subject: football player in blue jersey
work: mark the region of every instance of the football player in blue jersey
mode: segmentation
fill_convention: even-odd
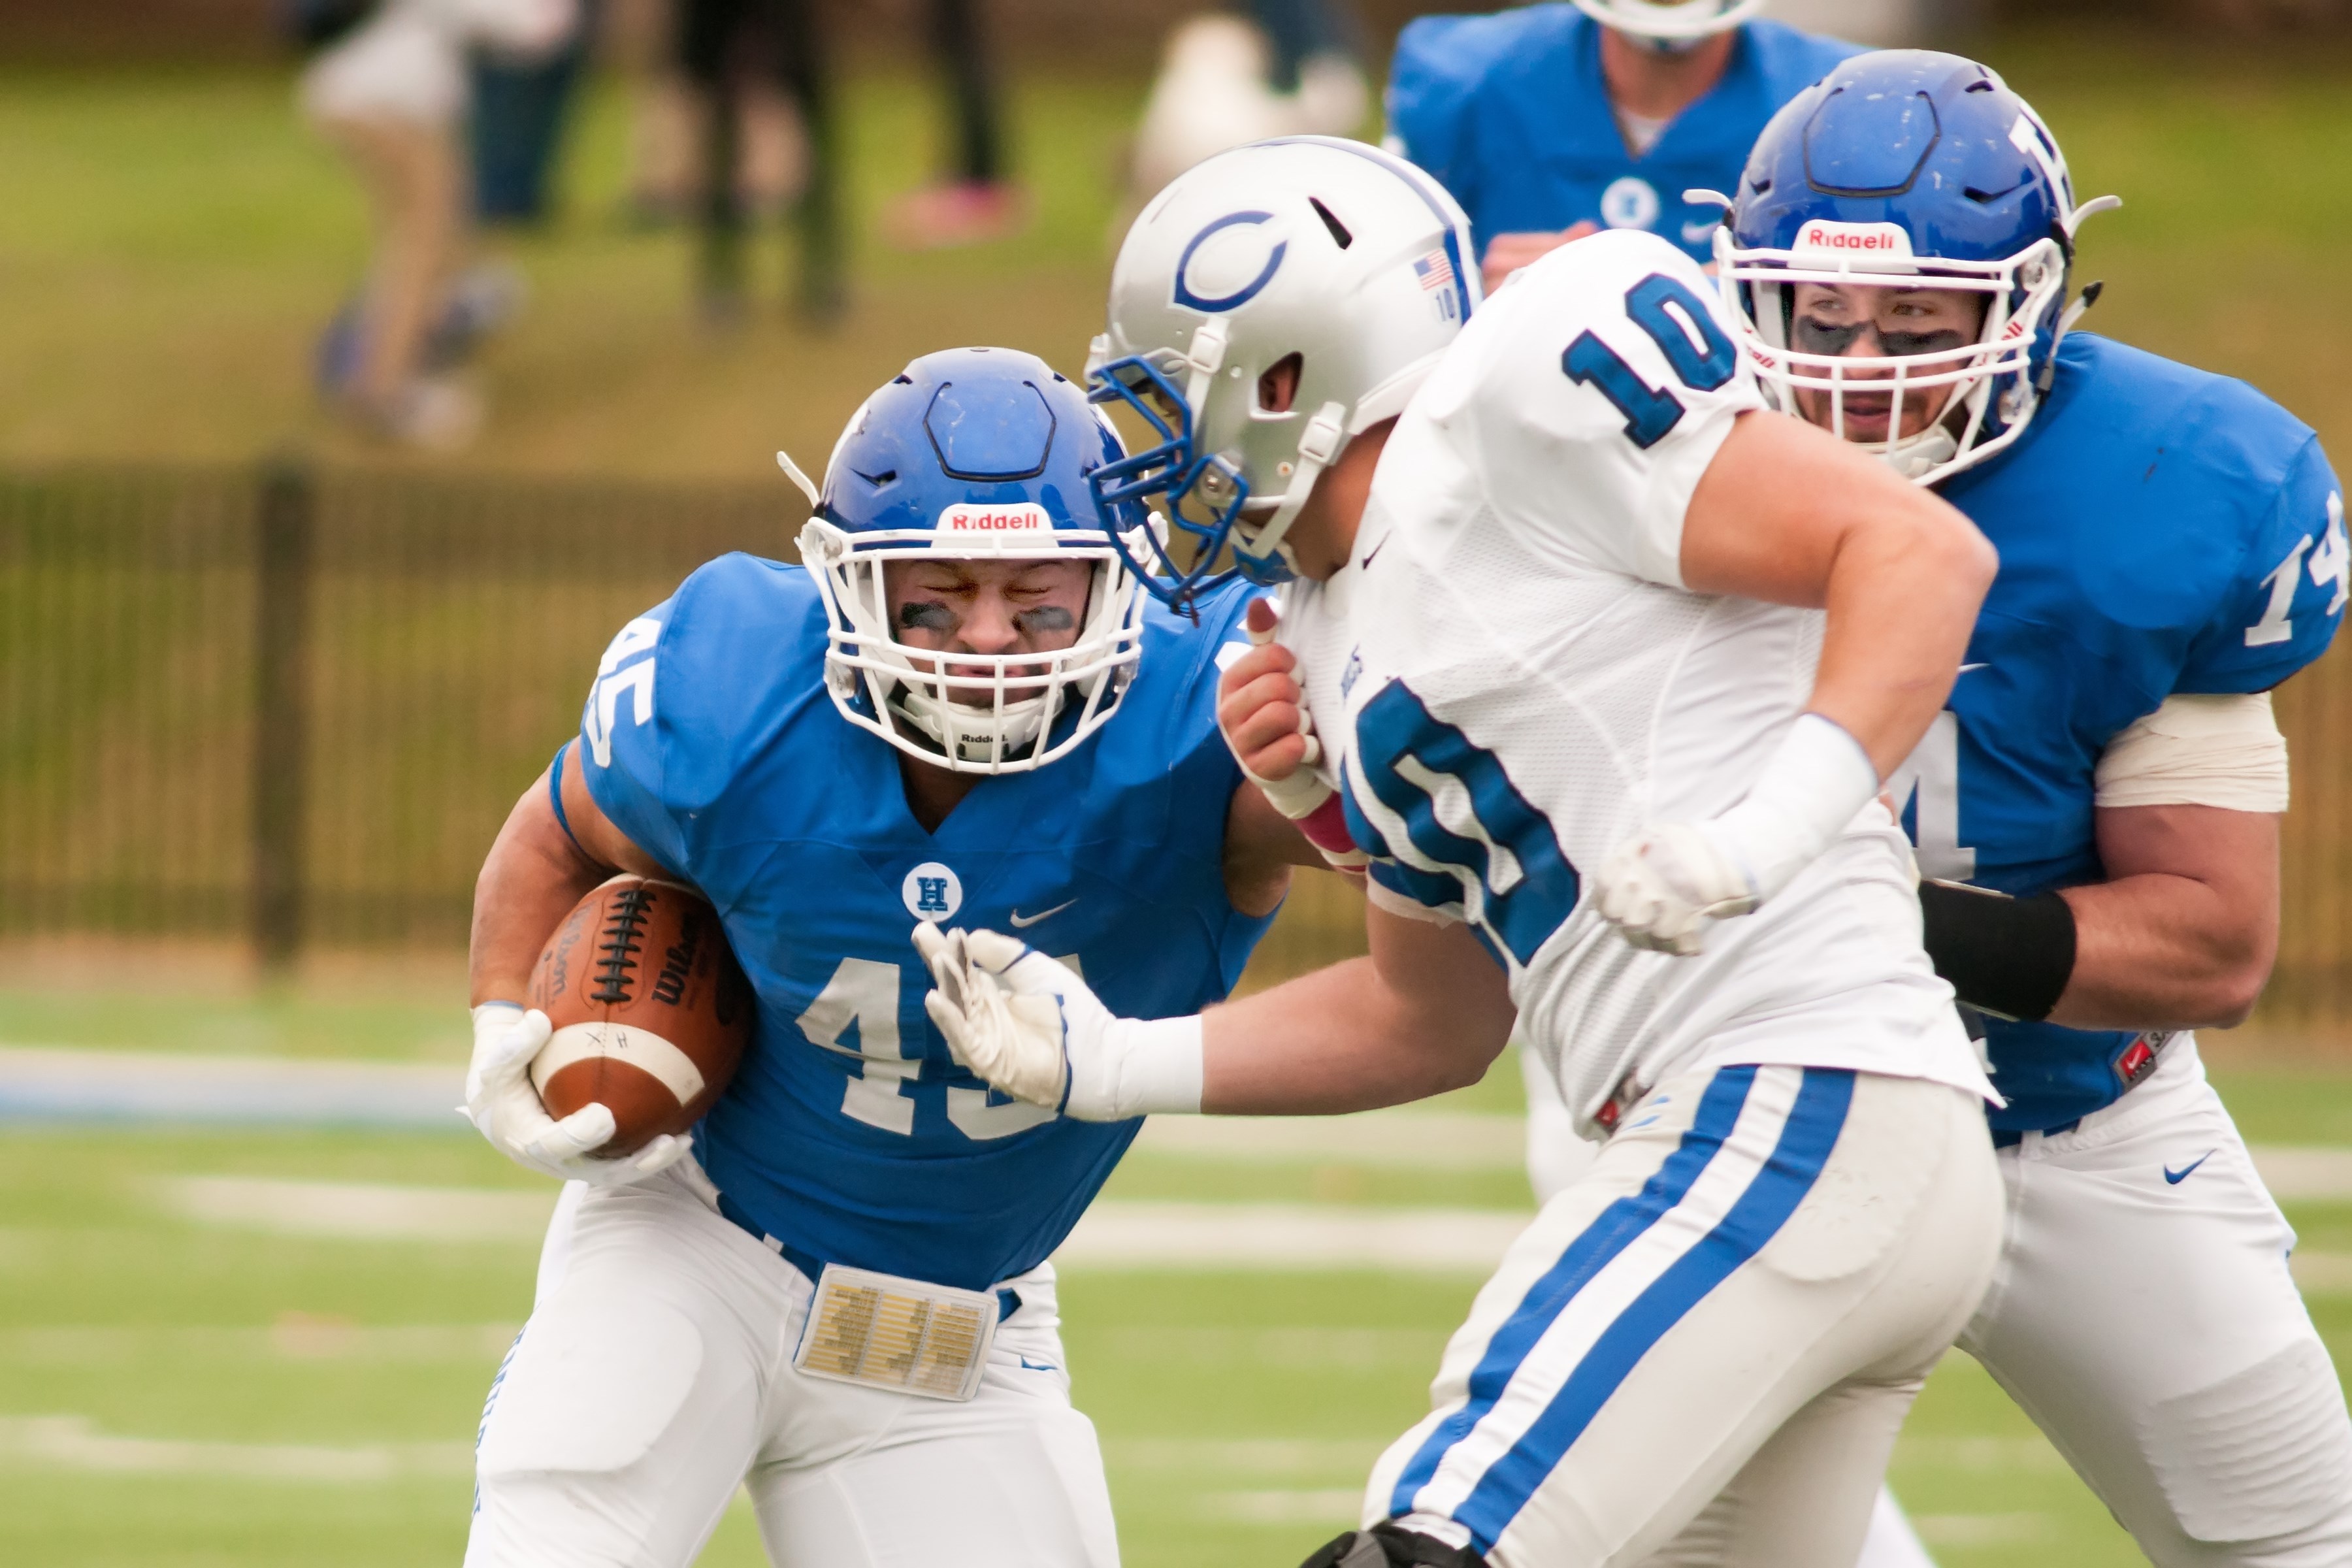
[[[1717,210],[1684,200],[1686,190],[1730,190],[1758,133],[1780,105],[1859,47],[1756,17],[1764,0],[1577,0],[1528,5],[1489,16],[1431,16],[1411,22],[1398,37],[1386,97],[1390,145],[1438,177],[1471,217],[1488,291],[1550,248],[1603,227],[1651,229],[1707,261]]]
[[[2067,301],[2078,226],[2109,200],[2076,205],[2060,148],[2034,112],[1986,68],[1948,55],[1905,51],[1859,57],[1793,101],[1761,135],[1717,242],[1721,284],[1763,384],[1779,405],[1868,447],[1969,514],[2001,560],[1948,708],[1891,787],[1917,846],[1929,954],[1979,1018],[2002,1106],[1991,1114],[2011,1207],[2001,1271],[1962,1342],[2027,1410],[2159,1568],[2313,1568],[2352,1562],[2352,1427],[2336,1376],[2286,1268],[2294,1238],[2200,1065],[2192,1029],[2242,1022],[2269,974],[2278,928],[2279,816],[2287,803],[2287,760],[2267,693],[2328,647],[2348,597],[2342,490],[2312,430],[2250,386],[2069,329],[2085,302]]]
[[[952,1563],[969,1568],[1114,1568],[1118,1545],[1092,1426],[1070,1406],[1049,1257],[1140,1125],[1076,1121],[1008,1100],[956,1065],[925,1016],[909,921],[961,919],[1020,929],[1132,1013],[1185,1015],[1227,993],[1286,889],[1289,865],[1318,857],[1235,768],[1213,714],[1220,650],[1239,646],[1246,584],[1202,595],[1185,618],[1140,595],[1129,559],[1145,515],[1095,501],[1087,475],[1123,454],[1083,392],[1026,353],[968,348],[922,357],[866,400],[835,448],[794,565],[730,554],[623,628],[602,659],[578,735],[517,805],[480,876],[473,956],[477,1047],[467,1100],[485,1135],[525,1166],[568,1181],[530,1320],[501,1371],[482,1422],[469,1564],[687,1564],[746,1484],[772,1560],[789,1568]],[[614,1123],[600,1105],[552,1121],[524,1075],[550,1026],[519,1005],[537,948],[575,900],[617,870],[690,883],[713,902],[758,996],[757,1033],[730,1087],[695,1131],[621,1161],[595,1158]]]

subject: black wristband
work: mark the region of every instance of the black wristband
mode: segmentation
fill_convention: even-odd
[[[2076,957],[2076,928],[2071,906],[2054,891],[2021,899],[1958,884],[1925,879],[1919,888],[1927,950],[1937,973],[1952,985],[1960,1003],[2003,1018],[2032,1021],[2045,1018],[2064,990]]]

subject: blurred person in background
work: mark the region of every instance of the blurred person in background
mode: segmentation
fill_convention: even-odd
[[[931,46],[944,76],[954,126],[951,166],[940,181],[898,198],[885,214],[885,232],[895,243],[910,249],[947,247],[1008,237],[1025,225],[1032,204],[1028,192],[1007,173],[999,80],[976,0],[930,0],[928,8]]]
[[[444,449],[469,441],[483,417],[478,395],[436,362],[432,341],[448,306],[466,244],[467,190],[458,133],[468,110],[468,53],[478,47],[538,57],[561,47],[577,24],[576,0],[385,0],[314,58],[300,80],[300,100],[306,114],[345,151],[367,189],[377,236],[368,284],[352,331],[330,334],[320,366],[325,389],[364,427],[403,443]]]
[[[1758,18],[1765,0],[1573,0],[1480,16],[1423,16],[1399,35],[1387,89],[1388,144],[1437,177],[1469,213],[1487,290],[1552,248],[1605,227],[1650,229],[1706,263],[1720,213],[1713,205],[1684,201],[1686,190],[1732,192],[1751,145],[1777,109],[1860,47]]]
[[[478,54],[472,65],[473,110],[468,135],[474,216],[483,225],[531,225],[548,216],[551,178],[583,69],[597,42],[605,7],[604,0],[581,0],[579,19],[565,44],[542,58],[514,58],[496,52]]]
[[[747,112],[759,83],[769,81],[797,109],[803,155],[794,213],[801,252],[795,303],[802,319],[819,325],[837,319],[845,304],[838,142],[829,47],[811,0],[678,0],[675,46],[700,121],[698,208],[701,237],[697,292],[705,321],[726,326],[744,314],[744,238],[751,206],[745,182]]]
[[[1256,0],[1250,17],[1220,9],[1189,18],[1171,30],[1134,141],[1127,197],[1111,230],[1116,244],[1150,197],[1185,170],[1218,153],[1271,137],[1296,134],[1352,135],[1360,130],[1370,105],[1351,19],[1322,0]]]

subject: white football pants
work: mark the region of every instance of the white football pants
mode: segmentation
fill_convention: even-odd
[[[1816,1568],[1856,1560],[1891,1447],[1914,1394],[1979,1301],[2000,1248],[2000,1182],[1979,1102],[1960,1090],[1920,1080],[1781,1066],[1725,1068],[1668,1079],[1633,1110],[1584,1176],[1550,1201],[1511,1248],[1449,1344],[1433,1389],[1433,1413],[1390,1448],[1373,1470],[1363,1512],[1476,1546],[1496,1568],[1622,1568],[1644,1563],[1727,1568]]]
[[[1526,1091],[1526,1169],[1537,1203],[1541,1206],[1589,1171],[1602,1147],[1579,1136],[1557,1083],[1535,1052],[1520,1045],[1517,1048]],[[1935,1568],[1934,1561],[1912,1528],[1890,1489],[1880,1485],[1856,1568]]]
[[[790,1365],[813,1286],[801,1273],[698,1198],[687,1174],[675,1169],[635,1185],[595,1191],[570,1187],[551,1229],[536,1308],[493,1384],[478,1442],[476,1509],[466,1562],[472,1568],[685,1568],[707,1542],[740,1482],[751,1492],[769,1558],[780,1568],[888,1568],[951,1563],[960,1568],[1118,1568],[1113,1518],[1094,1428],[1070,1404],[1050,1268],[1012,1281],[1022,1305],[1000,1324],[978,1394],[962,1404],[807,1377]]]
[[[1998,1154],[2008,1202],[2006,1247],[1986,1301],[1959,1340],[2038,1425],[2158,1568],[2336,1568],[2352,1563],[2352,1429],[2339,1380],[2287,1269],[2294,1236],[2263,1184],[2232,1121],[2206,1079],[2191,1038],[2171,1046],[2156,1072],[2122,1100],[2061,1135],[2032,1135]]]

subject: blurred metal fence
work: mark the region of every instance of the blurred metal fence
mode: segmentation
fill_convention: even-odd
[[[796,497],[784,486],[743,489],[449,480],[287,468],[254,472],[73,468],[0,477],[0,931],[251,936],[265,956],[286,958],[300,944],[463,943],[475,872],[507,809],[573,727],[594,661],[613,633],[702,562],[733,548],[789,557]],[[2278,704],[2297,763],[2286,837],[2284,937],[2264,1019],[2302,1031],[2352,1026],[2352,782],[2340,761],[2352,739],[2352,647],[2341,647],[2283,690]],[[1258,977],[1290,973],[1362,950],[1359,899],[1336,879],[1307,877],[1260,956]]]
[[[457,482],[284,468],[257,474],[76,469],[0,477],[0,931],[99,931],[152,934],[251,932],[267,955],[285,956],[299,943],[462,942],[476,868],[510,804],[570,731],[600,650],[625,619],[660,600],[697,563],[732,548],[788,551],[788,506],[777,491]]]

